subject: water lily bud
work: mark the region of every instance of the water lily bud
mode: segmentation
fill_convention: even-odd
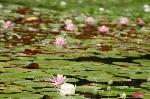
[[[98,8],[100,9],[98,10],[103,12],[105,9],[103,8]]]
[[[0,20],[0,24],[4,24],[6,22],[4,20]]]
[[[13,25],[13,23],[11,21],[7,21],[3,23],[3,28],[7,29],[12,27]]]
[[[94,96],[95,95],[99,95],[99,92],[97,88],[94,88],[92,92]]]
[[[129,23],[129,19],[126,17],[122,17],[118,20],[120,20],[120,24],[122,25],[126,25],[126,27]]]
[[[65,24],[65,28],[67,31],[71,31],[75,30],[75,26],[72,21],[73,20],[68,19],[64,22]]]
[[[38,17],[33,17],[35,16],[31,17],[28,17],[23,21],[28,22],[36,22],[40,20],[40,18]]]
[[[98,31],[102,33],[107,33],[109,30],[109,28],[104,25],[100,27],[98,27]]]
[[[111,90],[111,86],[107,86],[107,91],[110,91]]]
[[[108,86],[109,85],[113,84],[113,80],[111,80],[108,82]]]
[[[96,20],[92,17],[86,17],[88,18],[84,18],[86,19],[84,20],[86,24],[87,24],[91,25],[96,23]]]
[[[120,98],[125,99],[126,98],[126,94],[124,93],[122,94],[120,94]]]
[[[60,87],[59,91],[61,95],[71,95],[75,94],[76,85],[75,87],[73,84],[67,83],[63,83],[65,84],[60,85]]]
[[[52,84],[57,86],[58,85],[64,84],[65,82],[66,76],[60,75],[62,74],[57,74],[57,77],[50,80],[50,81]]]
[[[137,18],[136,20],[138,24],[144,25],[145,23],[143,19],[141,18]]]
[[[61,48],[62,47],[66,44],[66,40],[62,37],[59,36],[55,38],[55,43],[54,41],[55,46]]]
[[[75,28],[74,24],[72,23],[68,24],[65,26],[65,29],[69,31],[73,31]]]
[[[68,19],[67,20],[66,19],[64,23],[66,24],[64,25],[67,25],[72,23],[72,20]]]
[[[149,78],[148,76],[147,81],[150,82],[150,77]]]

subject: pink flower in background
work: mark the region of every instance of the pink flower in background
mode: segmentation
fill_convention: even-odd
[[[65,46],[65,42],[66,43],[64,38],[59,36],[55,38],[55,42],[54,42],[57,48],[58,47],[63,47],[64,44]]]
[[[13,25],[13,23],[11,21],[7,21],[3,23],[3,28],[7,29],[12,27]]]
[[[100,27],[98,27],[98,31],[102,33],[107,33],[109,30],[109,28],[104,25]]]
[[[138,24],[145,24],[144,20],[141,18],[137,18],[137,20],[136,20]]]
[[[84,20],[86,24],[91,24],[89,25],[94,24],[96,23],[96,20],[95,19],[91,17],[88,17]]]
[[[57,77],[52,79],[52,80],[49,81],[54,85],[61,85],[65,83],[66,78],[67,77],[60,74],[57,74]]]
[[[69,31],[73,31],[75,29],[75,25],[71,22],[73,21],[68,19],[65,21],[65,29]]]
[[[136,92],[132,93],[132,96],[135,98],[143,98],[144,94],[145,93],[139,92]]]
[[[129,21],[127,17],[122,17],[118,20],[120,20],[120,24],[123,25],[128,25]]]
[[[75,28],[74,24],[72,23],[68,24],[65,26],[65,29],[69,31],[73,31]]]

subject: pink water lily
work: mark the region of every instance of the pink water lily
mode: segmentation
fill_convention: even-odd
[[[137,18],[137,20],[136,20],[138,24],[142,24],[141,25],[145,24],[144,20],[141,18]]]
[[[52,84],[58,86],[56,85],[61,85],[65,83],[66,78],[67,77],[60,74],[57,74],[57,77],[50,80],[50,81]]]
[[[132,96],[135,98],[143,98],[144,94],[145,93],[139,92],[136,92],[132,93]]]
[[[65,29],[69,31],[73,31],[75,28],[74,24],[72,23],[68,24],[65,26]]]
[[[68,19],[65,21],[65,27],[64,28],[68,31],[73,31],[75,29],[75,25],[73,24],[72,20]]]
[[[7,29],[12,27],[13,25],[13,23],[11,21],[7,21],[3,23],[3,28]]]
[[[122,17],[118,20],[120,20],[120,24],[122,25],[126,25],[126,27],[129,23],[129,19],[126,17]]]
[[[100,27],[98,27],[98,31],[102,33],[107,33],[109,30],[109,28],[104,25]]]
[[[96,20],[92,17],[86,17],[84,21],[85,21],[86,24],[90,24],[91,25],[96,23]]]
[[[63,47],[66,43],[65,39],[63,37],[59,36],[55,38],[55,42],[54,43],[56,47]]]

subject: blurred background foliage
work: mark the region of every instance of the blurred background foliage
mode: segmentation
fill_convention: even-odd
[[[149,13],[145,13],[144,10],[143,6],[146,4],[150,4],[150,1],[148,0],[0,0],[0,4],[1,3],[5,5],[11,4],[15,4],[30,7],[35,7],[44,8],[57,11],[61,13],[63,13],[67,11],[67,13],[74,13],[77,15],[83,13],[90,16],[98,17],[101,15],[108,16],[114,18],[120,16],[125,16],[130,18],[131,19],[137,17],[142,17],[143,19],[149,19],[150,17]],[[101,14],[101,10],[102,10],[104,9],[107,10],[105,11],[110,13],[102,13]],[[63,6],[64,2],[66,3],[65,6]],[[148,21],[150,20],[146,20]]]

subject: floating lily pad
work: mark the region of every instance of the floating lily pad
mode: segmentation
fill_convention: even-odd
[[[27,80],[21,80],[19,81],[14,81],[13,83],[17,85],[28,87],[31,87],[36,89],[37,88],[42,88],[46,87],[51,86],[49,83],[45,82],[35,82]]]

